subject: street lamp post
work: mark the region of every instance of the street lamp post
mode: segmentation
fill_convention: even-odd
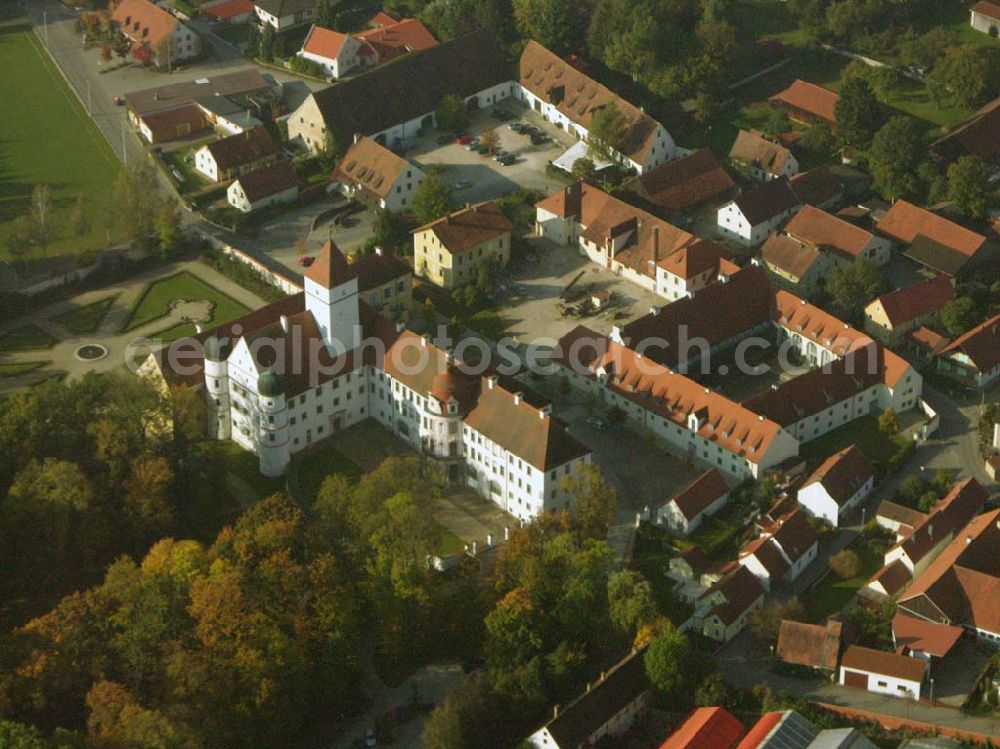
[[[930,679],[930,700],[932,704],[934,700],[934,684],[935,680],[932,676]]]
[[[43,27],[44,31],[43,34],[46,47],[48,47],[49,41],[48,33],[47,16],[47,11],[43,11]]]

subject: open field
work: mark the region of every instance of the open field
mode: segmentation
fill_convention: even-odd
[[[212,303],[211,322],[217,325],[222,324],[245,314],[249,311],[245,306],[185,270],[174,275],[152,283],[145,291],[136,304],[125,327],[125,331],[131,330],[167,315],[171,304],[176,301],[199,301],[204,300]],[[186,323],[168,329],[177,338],[194,333],[194,323]]]
[[[16,219],[26,214],[35,184],[48,184],[52,190],[54,238],[45,249],[35,243],[22,254],[25,260],[60,254],[76,254],[101,247],[107,242],[108,232],[115,238],[116,226],[109,227],[103,202],[112,189],[120,164],[107,143],[67,86],[27,24],[14,16],[16,5],[10,0],[0,0],[0,98],[4,103],[0,112],[0,260],[17,259],[11,253],[8,240],[14,232]],[[81,194],[89,228],[80,236],[72,236],[68,220]]]

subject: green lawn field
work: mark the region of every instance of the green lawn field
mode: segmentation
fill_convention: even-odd
[[[20,257],[26,260],[69,253],[76,254],[103,246],[107,242],[108,223],[102,201],[109,193],[121,165],[105,140],[68,87],[27,24],[14,16],[16,5],[10,0],[0,0],[0,101],[5,102],[0,108],[0,260],[19,259],[11,255],[8,243],[16,219],[27,213],[35,184],[49,184],[53,194],[55,237],[45,250],[35,244]],[[82,194],[90,231],[79,237],[72,235],[67,220]],[[112,239],[117,233],[116,227],[111,227]]]
[[[232,298],[188,272],[183,271],[150,284],[138,301],[124,330],[131,330],[167,315],[171,303],[177,300],[194,301],[206,300],[214,304],[211,322],[218,325],[228,322],[247,313],[248,309]],[[186,323],[169,328],[171,335],[165,337],[171,340],[187,335],[194,335],[195,325]]]

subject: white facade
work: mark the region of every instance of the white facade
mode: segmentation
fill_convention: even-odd
[[[874,474],[841,506],[831,495],[823,485],[821,481],[817,481],[798,491],[797,498],[798,503],[811,515],[824,520],[834,527],[838,527],[840,515],[847,513],[869,495],[874,485]]]
[[[220,178],[218,166],[214,157],[206,144],[195,152],[195,160],[194,169],[213,182],[218,182]]]
[[[227,188],[227,200],[230,205],[244,213],[249,213],[275,205],[293,202],[298,198],[298,185],[293,185],[288,188],[252,202],[247,197],[238,178]]]
[[[332,58],[306,51],[305,49],[298,51],[298,56],[318,64],[323,70],[325,74],[333,78],[340,78],[360,65],[363,59],[359,54],[363,44],[352,36],[346,35],[343,43],[336,56]]]
[[[757,246],[767,239],[773,231],[779,227],[798,210],[798,206],[787,209],[763,222],[753,225],[744,215],[735,201],[731,201],[719,209],[717,215],[717,226],[720,233],[725,237],[733,239],[747,246]]]
[[[379,208],[390,212],[397,213],[409,210],[415,193],[424,176],[423,172],[417,167],[408,161],[407,166],[383,195],[374,196]],[[340,192],[349,199],[354,199],[368,194],[363,184],[343,181],[340,184]]]
[[[841,666],[839,684],[844,686],[850,674],[862,674],[867,680],[867,691],[890,696],[916,700],[920,698],[922,682],[898,677],[853,669],[849,669]]]
[[[657,524],[665,525],[673,532],[686,537],[700,527],[704,520],[720,511],[728,503],[729,493],[723,493],[702,511],[691,518],[687,518],[678,506],[675,498],[660,508],[657,515]]]
[[[718,274],[715,269],[711,269],[687,279],[681,277],[658,266],[656,272],[655,292],[660,296],[669,301],[675,301],[690,296],[716,281]]]
[[[640,175],[649,170],[676,157],[677,151],[673,138],[658,122],[656,132],[646,158],[640,163],[621,153],[613,154],[618,162],[635,170]],[[562,113],[557,106],[536,96],[519,84],[516,84],[517,97],[530,108],[539,113],[545,119],[581,140],[587,141],[589,135],[588,130]]]
[[[1000,36],[1000,19],[993,18],[975,10],[971,10],[970,26],[976,30],[994,37]]]
[[[313,10],[309,9],[299,11],[278,16],[266,10],[258,5],[255,5],[255,12],[258,23],[272,26],[277,32],[298,24],[306,22],[312,18]]]

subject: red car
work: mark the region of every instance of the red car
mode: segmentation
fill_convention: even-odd
[[[457,136],[456,140],[457,144],[466,145],[472,141],[472,136],[467,134]]]
[[[306,267],[310,267],[313,263],[316,257],[313,256],[304,256],[300,258],[298,262],[300,266]]]

